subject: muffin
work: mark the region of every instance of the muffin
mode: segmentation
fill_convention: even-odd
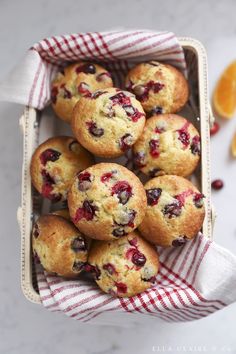
[[[142,136],[138,139],[133,148],[133,153],[134,163],[143,173],[152,177],[165,174],[173,174],[183,176],[188,176],[195,170],[200,158],[200,137],[198,132],[192,124],[184,118],[178,115],[172,114],[158,114],[160,115],[155,115],[147,120]]]
[[[32,157],[30,169],[32,182],[37,191],[44,197],[49,199],[54,202],[66,199],[68,190],[76,173],[77,173],[93,164],[93,158],[90,153],[83,148],[73,137],[60,136],[49,139],[37,147]]]
[[[204,221],[205,211],[203,198],[205,198],[192,183],[183,177],[171,175],[167,175],[154,178],[148,181],[145,185],[148,206],[145,217],[139,228],[141,235],[154,244],[165,247],[172,246],[180,246],[184,244],[189,240],[195,237],[200,230]]]
[[[87,149],[95,155],[102,157],[116,157],[121,155],[134,144],[141,134],[143,130],[145,122],[145,115],[141,105],[135,98],[135,96],[129,92],[114,88],[97,91],[90,97],[82,97],[76,105],[72,117],[72,130],[78,141]]]
[[[46,271],[65,277],[74,277],[82,271],[87,262],[88,257],[89,241],[73,224],[61,216],[53,215],[44,215],[39,217],[33,228],[32,239],[33,252],[40,262]]]
[[[152,286],[155,282],[159,264],[158,260],[158,256],[155,248],[151,246],[148,242],[142,239],[137,231],[135,231],[120,239],[110,242],[94,241],[89,255],[89,264],[88,269],[94,274],[95,280],[100,288],[105,292],[118,297],[129,297],[140,293]]]
[[[137,227],[141,222],[145,214],[147,204],[145,191],[143,186],[139,179],[133,173],[123,166],[113,163],[99,163],[85,170],[76,176],[68,195],[68,205],[71,218],[75,225],[84,233],[93,239],[106,240],[112,240],[126,235]]]
[[[70,65],[66,67],[58,73],[52,83],[51,88],[51,98],[52,106],[58,117],[70,124],[73,109],[75,105],[82,96],[87,95],[89,96],[94,91],[105,88],[114,86],[109,72],[99,65],[87,62],[79,62]]]
[[[130,70],[126,78],[126,88],[135,94],[137,98],[142,104],[144,110],[150,114],[159,113],[175,113],[181,110],[188,100],[189,94],[188,84],[183,74],[174,67],[170,65],[160,63],[156,61],[153,61],[139,64]]]

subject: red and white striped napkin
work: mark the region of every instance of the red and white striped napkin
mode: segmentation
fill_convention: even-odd
[[[40,295],[43,305],[51,311],[59,311],[74,319],[92,323],[104,323],[128,325],[138,317],[142,315],[142,324],[147,314],[151,318],[159,318],[169,321],[188,321],[198,319],[210,314],[235,301],[236,297],[236,258],[226,250],[220,247],[200,234],[193,240],[180,248],[159,249],[160,259],[160,270],[157,277],[157,282],[154,287],[137,296],[122,299],[114,298],[100,291],[96,284],[83,280],[65,280],[60,277],[49,275],[37,264],[37,276]],[[61,65],[81,59],[100,61],[112,72],[116,85],[122,87],[123,78],[129,68],[137,61],[154,59],[167,61],[185,72],[186,66],[183,50],[172,32],[134,31],[121,31],[72,34],[45,39],[36,44],[30,49],[25,57],[0,85],[0,99],[19,103],[41,109],[45,107],[50,101],[50,82]]]

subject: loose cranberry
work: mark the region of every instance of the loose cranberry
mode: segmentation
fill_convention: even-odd
[[[122,151],[126,151],[127,150],[132,146],[133,142],[133,138],[131,134],[128,133],[126,134],[120,138],[120,140],[119,144]]]
[[[210,134],[211,136],[214,135],[219,131],[220,127],[219,123],[215,121],[210,129]]]
[[[187,131],[187,130],[183,128],[179,130],[177,130],[177,131],[179,135],[178,138],[184,146],[184,150],[185,149],[189,146],[190,142],[190,135]]]
[[[146,262],[146,258],[144,254],[137,250],[136,249],[132,256],[132,262],[139,267],[145,266],[144,265]]]
[[[193,198],[194,205],[198,208],[202,208],[204,204],[203,200],[205,196],[201,193],[195,193],[194,197]]]
[[[104,129],[102,128],[98,128],[96,123],[91,121],[92,122],[87,122],[86,124],[91,135],[95,136],[96,137],[102,137],[100,136],[104,135]]]
[[[137,245],[138,241],[136,237],[130,240],[128,240],[129,244],[132,246],[137,247]]]
[[[111,78],[111,74],[107,72],[103,72],[105,73],[101,73],[97,75],[96,80],[99,82],[106,81],[109,77],[109,79]]]
[[[59,90],[58,92],[58,87],[54,86],[53,88],[52,86],[51,93],[51,100],[53,104],[56,104],[57,97]]]
[[[182,209],[182,205],[180,201],[178,200],[175,201],[175,202],[168,204],[164,207],[163,211],[164,215],[165,215],[169,218],[178,217],[181,213]]]
[[[88,63],[81,65],[76,68],[76,73],[78,74],[82,72],[88,74],[95,74],[96,72],[96,68],[93,64],[89,63]]]
[[[85,263],[83,267],[83,270],[92,274],[96,280],[99,280],[101,273],[100,268],[99,270],[98,266],[94,266],[88,263]]]
[[[89,87],[89,85],[87,83],[83,82],[81,82],[78,87],[78,92],[83,95],[84,94],[90,94]]]
[[[157,139],[151,139],[149,142],[150,153],[152,157],[156,158],[159,157],[160,153],[159,148],[159,140]]]
[[[154,189],[150,189],[146,190],[147,201],[148,205],[153,206],[157,204],[161,195],[162,191],[162,189],[160,188],[152,188]]]
[[[110,100],[114,103],[112,104],[129,105],[130,105],[130,97],[126,96],[123,92],[118,92],[117,94],[111,97],[110,96]]]
[[[45,166],[48,161],[54,162],[59,159],[59,158],[61,155],[61,153],[53,149],[48,149],[44,151],[40,154],[40,159],[41,163]]]
[[[112,233],[113,235],[113,236],[117,237],[121,237],[127,235],[127,234],[124,230],[123,228],[117,228],[115,229],[114,229]]]
[[[124,181],[118,181],[112,188],[112,195],[116,194],[118,198],[120,203],[124,205],[125,204],[126,204],[132,195],[132,188],[129,184],[128,182]]]
[[[172,246],[177,247],[184,245],[188,240],[189,239],[185,236],[179,236],[179,237],[172,241]]]
[[[199,155],[200,157],[200,137],[197,135],[193,137],[191,145],[191,152],[195,155]]]
[[[146,156],[144,152],[139,152],[135,153],[133,157],[135,166],[138,168],[140,168],[145,167],[146,163],[145,165],[145,158]]]
[[[39,227],[37,223],[35,223],[34,226],[33,234],[34,238],[38,238],[39,234]]]
[[[211,184],[212,188],[215,190],[219,190],[223,188],[224,184],[224,183],[221,179],[218,179],[214,180]]]
[[[84,262],[78,261],[74,261],[72,268],[73,271],[76,272],[82,271],[85,264]]]
[[[63,89],[64,91],[63,98],[66,99],[71,99],[72,98],[72,94],[65,86]]]
[[[101,182],[105,183],[109,181],[112,177],[114,172],[112,171],[110,172],[104,173],[101,177]]]
[[[83,237],[78,236],[77,238],[76,236],[76,238],[72,240],[71,244],[71,248],[74,252],[78,253],[76,252],[82,252],[80,251],[84,252],[88,249],[87,248],[85,241]]]
[[[125,294],[127,292],[127,288],[126,284],[119,282],[115,282],[115,286],[117,287],[117,292],[123,294]]]
[[[110,275],[115,274],[117,274],[115,267],[115,266],[110,263],[105,264],[103,265],[103,269],[107,271]]]
[[[78,188],[80,191],[84,191],[88,190],[91,186],[91,174],[89,172],[85,171],[86,172],[79,173],[78,176],[78,180],[79,180],[78,184]]]
[[[93,218],[95,214],[95,213],[98,209],[97,207],[87,200],[85,200],[82,207],[77,209],[76,214],[74,218],[74,222],[78,222],[82,219],[84,218],[85,219],[88,221],[91,221]]]

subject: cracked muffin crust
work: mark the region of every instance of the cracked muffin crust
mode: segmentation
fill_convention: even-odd
[[[32,157],[30,169],[32,183],[39,193],[44,197],[49,199],[54,202],[66,199],[68,190],[76,173],[92,165],[94,161],[92,155],[87,151],[72,137],[62,136],[58,136],[49,139],[37,147]]]
[[[204,197],[192,183],[183,177],[171,175],[167,175],[154,178],[148,181],[144,186],[146,191],[148,205],[145,217],[139,227],[142,236],[154,244],[165,247],[172,246],[180,246],[184,244],[189,240],[195,237],[200,230],[203,223],[205,214]]]
[[[88,259],[89,239],[85,236],[70,222],[61,216],[48,214],[39,217],[33,228],[32,235],[32,245],[34,253],[46,271],[57,274],[64,277],[75,277],[82,271]]]
[[[141,103],[146,112],[150,114],[159,113],[175,113],[181,110],[186,103],[189,95],[188,83],[182,73],[174,67],[170,65],[160,63],[156,61],[151,61],[149,62],[139,64],[130,70],[126,78],[126,89],[134,93],[136,97]]]
[[[141,170],[143,173],[152,177],[165,174],[171,174],[183,176],[189,176],[196,168],[200,158],[200,137],[196,128],[187,120],[179,115],[171,114],[161,114],[153,116],[146,121],[145,127],[143,133],[133,147],[134,156],[134,162],[137,168]]]
[[[103,291],[114,296],[123,297],[129,297],[140,293],[151,287],[155,283],[159,265],[158,256],[156,249],[146,241],[142,239],[137,231],[135,231],[122,238],[111,242],[94,241],[90,250],[87,270],[93,273],[96,282]]]
[[[137,227],[141,222],[145,214],[147,204],[145,191],[141,182],[133,173],[123,166],[113,163],[99,163],[79,173],[74,180],[68,195],[68,205],[71,218],[75,225],[84,233],[93,239],[106,240],[112,240],[126,235]]]
[[[142,133],[145,122],[145,114],[141,105],[136,99],[134,95],[129,92],[114,88],[108,88],[108,89],[96,91],[92,95],[81,98],[74,108],[72,119],[72,130],[77,139],[82,145],[96,156],[105,157],[116,157],[121,155],[135,143]]]
[[[110,73],[105,69],[99,65],[88,62],[77,62],[66,67],[58,73],[52,83],[51,88],[51,96],[52,106],[58,117],[70,124],[73,109],[75,105],[82,96],[87,95],[92,95],[90,94],[96,90],[114,86],[113,84]]]

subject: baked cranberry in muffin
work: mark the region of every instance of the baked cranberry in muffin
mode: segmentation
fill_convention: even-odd
[[[121,239],[118,239],[111,242],[94,241],[91,248],[88,261],[91,268],[91,272],[95,275],[95,280],[99,287],[105,292],[118,297],[130,297],[142,292],[154,285],[159,265],[157,251],[148,242],[142,239],[137,231],[134,231],[125,236]],[[95,266],[97,271],[94,273]]]
[[[187,120],[179,115],[171,114],[159,114],[147,119],[143,133],[133,147],[134,155],[134,162],[137,168],[150,177],[166,174],[173,174],[183,176],[189,176],[196,168],[200,158],[200,137],[198,132],[194,126]]]
[[[79,62],[70,65],[66,67],[58,73],[52,83],[51,88],[51,96],[52,106],[58,117],[70,124],[73,109],[75,105],[81,97],[86,95],[89,96],[93,92],[99,89],[102,89],[114,86],[109,72],[99,65],[93,63],[87,62]]]
[[[77,103],[73,112],[72,127],[74,134],[78,140],[82,145],[96,156],[105,157],[116,157],[125,153],[135,143],[142,133],[145,122],[145,115],[141,105],[135,98],[135,96],[129,92],[114,88],[108,88],[108,89],[96,91],[90,96],[85,96]]]
[[[71,218],[76,226],[83,232],[91,238],[103,240],[108,240],[122,237],[129,233],[140,224],[144,216],[147,204],[145,192],[142,184],[138,178],[130,171],[123,166],[113,163],[99,163],[81,172],[75,178],[68,196],[68,204]]]
[[[204,197],[192,183],[183,177],[171,175],[166,175],[153,178],[144,185],[147,197],[147,205],[148,205],[145,217],[139,227],[142,236],[151,242],[157,245],[166,247],[169,246],[180,246],[184,244],[189,240],[195,237],[200,230],[203,223],[205,214],[204,201]]]
[[[66,199],[68,190],[75,175],[78,172],[93,164],[93,156],[87,151],[72,137],[59,136],[57,137],[51,138],[38,146],[32,157],[30,171],[33,185],[42,196],[49,199],[54,202]]]
[[[188,85],[186,80],[181,72],[171,65],[160,63],[156,61],[144,63],[139,64],[130,70],[126,78],[126,88],[135,94],[137,99],[140,101],[146,112],[150,114],[169,113],[175,113],[181,110],[181,109],[187,102],[189,94]]]

